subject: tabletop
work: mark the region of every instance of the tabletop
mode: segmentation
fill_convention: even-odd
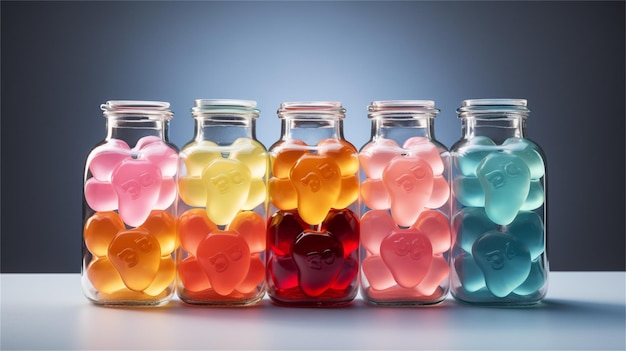
[[[459,303],[450,297],[439,305],[427,307],[377,307],[367,303],[359,297],[349,306],[338,308],[300,308],[275,306],[267,297],[258,306],[226,308],[188,306],[176,298],[165,306],[150,308],[101,307],[90,303],[82,294],[79,274],[0,274],[1,350],[20,349],[117,349],[139,350],[150,349],[239,349],[305,349],[326,350],[349,349],[382,349],[387,350],[410,349],[500,349],[586,349],[626,349],[625,324],[625,272],[550,272],[547,298],[534,307],[514,308],[479,307]]]

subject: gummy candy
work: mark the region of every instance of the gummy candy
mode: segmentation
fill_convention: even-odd
[[[171,256],[176,244],[175,235],[175,219],[165,211],[156,210],[151,212],[142,226],[134,229],[127,230],[118,214],[114,212],[97,212],[86,221],[84,229],[84,240],[88,250],[93,254],[94,258],[87,268],[87,277],[98,291],[111,294],[119,290],[126,289],[147,294],[152,296],[156,296],[163,292],[172,282],[175,274],[174,263]]]
[[[181,199],[190,206],[205,207],[210,220],[219,225],[227,225],[240,210],[252,210],[265,201],[266,197],[265,175],[267,170],[267,152],[261,143],[249,138],[238,138],[230,145],[220,146],[210,141],[204,141],[194,142],[186,146],[181,153],[187,172],[185,176],[179,177],[178,188]]]
[[[320,298],[339,297],[346,294],[348,289],[354,285],[359,269],[358,255],[359,237],[359,219],[352,211],[346,209],[338,210],[332,209],[328,214],[318,231],[311,231],[309,224],[301,219],[298,211],[279,211],[272,216],[268,229],[268,276],[274,289],[270,289],[271,296],[280,299],[300,299],[308,297]]]
[[[367,207],[374,210],[383,210],[391,208],[391,199],[381,179],[366,179],[361,185],[361,198]]]
[[[501,153],[493,153],[489,155],[478,165],[476,173],[485,193],[485,209],[487,214],[491,220],[498,224],[506,225],[512,222],[520,209],[524,204],[528,195],[530,187],[530,173],[524,161],[517,157]]]
[[[544,176],[545,172],[545,168],[543,159],[537,150],[539,149],[534,143],[527,139],[519,138],[509,138],[504,141],[502,145],[505,151],[522,159],[529,169],[530,173],[530,178],[537,180]]]
[[[377,290],[393,289],[397,286],[407,289],[415,288],[414,297],[422,297],[432,295],[443,281],[448,278],[449,270],[447,262],[441,255],[449,250],[451,241],[448,219],[441,212],[433,210],[424,211],[409,229],[400,229],[386,210],[373,210],[368,212],[361,218],[361,242],[366,250],[366,258],[361,269],[372,289]],[[389,291],[390,296],[398,292]]]
[[[250,211],[243,211],[239,212],[225,230],[219,230],[216,224],[210,220],[205,209],[190,209],[179,217],[179,232],[181,245],[190,255],[179,263],[178,272],[185,291],[193,293],[211,290],[220,296],[229,296],[235,293],[252,294],[264,279],[264,265],[259,255],[265,250],[265,220],[258,213]]]
[[[409,226],[413,224],[431,197],[434,183],[432,168],[427,162],[418,158],[395,158],[385,168],[382,179],[386,189],[390,195],[391,199],[391,213],[396,223],[401,226]]]
[[[334,204],[341,191],[341,172],[334,160],[327,156],[315,155],[309,154],[301,157],[291,171],[289,176],[298,194],[298,208],[300,215],[305,222],[314,225],[322,222]]]
[[[342,140],[330,138],[319,141],[317,145],[319,154],[322,155],[327,156],[335,162],[340,170],[341,176],[351,176],[359,171],[359,163],[357,151],[352,144]]]
[[[403,154],[404,150],[392,139],[379,138],[365,145],[359,153],[359,161],[368,179],[381,179],[383,171],[387,164],[396,157]]]
[[[478,166],[485,157],[492,152],[497,149],[495,142],[489,138],[484,136],[475,136],[466,143],[458,148],[459,157],[455,158],[458,168],[463,176],[477,176],[476,171]]]
[[[439,151],[435,145],[431,142],[429,138],[423,137],[411,137],[404,142],[402,148],[408,151],[408,155],[419,158],[427,162],[435,175],[441,175],[444,170],[444,164]]]
[[[508,295],[521,285],[527,278],[530,272],[530,255],[526,247],[519,242],[515,236],[506,233],[494,232],[490,232],[483,235],[474,245],[472,251],[472,255],[483,274],[486,285],[493,294],[498,297],[504,297]]]
[[[137,227],[143,223],[153,209],[166,209],[173,203],[176,197],[176,187],[174,179],[177,169],[178,158],[176,152],[159,138],[154,136],[149,136],[140,139],[132,150],[124,141],[113,139],[108,142],[97,147],[91,152],[88,158],[89,169],[92,175],[85,183],[84,193],[87,204],[95,211],[109,211],[118,210],[120,216],[124,222],[131,226]]]
[[[307,295],[312,297],[316,297],[322,294],[331,287],[340,273],[344,260],[344,256],[343,247],[338,239],[334,235],[327,233],[304,232],[294,243],[292,248],[293,258],[298,270],[298,279],[301,290]]]

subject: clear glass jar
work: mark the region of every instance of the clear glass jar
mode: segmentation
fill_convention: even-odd
[[[432,100],[391,100],[372,102],[368,108],[372,126],[371,140],[361,148],[359,158],[363,179],[361,186],[361,249],[362,255],[361,294],[365,300],[378,305],[420,305],[435,304],[444,300],[448,293],[449,255],[451,240],[449,221],[449,153],[446,147],[434,138],[434,119],[439,112]]]
[[[255,122],[259,115],[255,101],[221,99],[197,99],[191,113],[195,121],[195,136],[182,149],[180,153],[178,224],[179,251],[177,257],[178,276],[177,283],[177,293],[182,301],[192,304],[215,305],[251,305],[261,301],[265,292],[265,264],[267,192],[266,188],[268,161],[267,149],[255,138]]]
[[[176,189],[176,179],[178,164],[178,149],[168,142],[168,125],[173,116],[167,102],[141,101],[109,101],[101,106],[106,119],[107,133],[105,139],[90,151],[85,165],[83,201],[83,260],[81,274],[83,292],[89,300],[97,304],[110,305],[159,305],[168,302],[174,294],[176,230],[175,210],[177,194]]]
[[[526,305],[538,303],[545,296],[547,288],[548,263],[546,253],[546,161],[543,150],[526,136],[526,120],[530,112],[524,99],[476,99],[463,101],[457,113],[462,121],[462,137],[451,149],[454,178],[452,188],[454,198],[452,226],[455,237],[452,257],[451,292],[456,299],[468,303],[495,305]]]
[[[357,213],[359,186],[359,170],[357,149],[343,137],[343,122],[345,111],[340,102],[315,101],[311,102],[282,102],[277,114],[281,121],[281,138],[270,147],[271,173],[269,184],[270,206],[268,220],[267,274],[268,294],[275,304],[290,306],[332,306],[349,304],[354,299],[358,291],[359,251],[359,217]]]

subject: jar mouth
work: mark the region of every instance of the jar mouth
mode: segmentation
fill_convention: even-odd
[[[257,108],[257,102],[253,100],[229,99],[196,99],[194,102],[194,106],[191,110],[193,118],[197,117],[209,115],[213,116],[244,115],[251,118],[258,118],[260,112]]]
[[[170,120],[173,118],[173,114],[170,109],[170,103],[161,101],[131,100],[110,100],[105,103],[100,105],[101,109],[105,117],[114,117],[131,116],[140,118],[155,119],[161,119]]]
[[[461,106],[457,109],[458,117],[462,118],[479,115],[484,118],[505,117],[510,114],[521,115],[525,117],[529,115],[530,110],[527,106],[527,99],[499,98],[490,98],[488,99],[469,99],[463,100]]]
[[[278,117],[282,119],[285,118],[301,118],[305,119],[309,118],[313,119],[326,118],[337,118],[341,119],[345,118],[345,114],[346,110],[339,101],[296,101],[294,102],[283,102],[277,111]]]
[[[368,108],[369,113],[367,117],[371,119],[382,118],[390,119],[391,118],[406,119],[420,117],[425,117],[434,118],[441,111],[435,107],[435,102],[432,100],[380,100],[371,102]]]

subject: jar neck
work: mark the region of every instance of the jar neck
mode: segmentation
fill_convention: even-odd
[[[160,138],[164,141],[168,141],[168,136],[169,122],[163,119],[122,117],[108,117],[106,125],[107,131],[106,140],[112,139],[116,139],[124,141],[131,147],[135,146],[138,140],[147,136],[156,136]]]
[[[484,136],[488,137],[498,144],[500,144],[510,137],[521,138],[526,138],[526,120],[525,116],[510,116],[486,118],[482,118],[474,116],[467,116],[462,119],[462,135],[464,139],[469,139],[478,136]]]
[[[372,119],[371,129],[372,140],[381,138],[394,140],[401,145],[409,138],[418,136],[434,139],[434,119],[429,117],[419,117],[417,118],[376,118]]]
[[[290,118],[283,118],[281,121],[281,139],[297,139],[302,141],[309,145],[315,145],[321,140],[330,138],[337,139],[344,139],[343,130],[343,120],[339,118],[324,117],[318,118],[301,118],[294,117]]]
[[[195,124],[194,141],[211,141],[221,145],[229,145],[239,138],[243,138],[256,139],[255,128],[255,119],[241,116],[216,117],[212,116],[195,117]]]

